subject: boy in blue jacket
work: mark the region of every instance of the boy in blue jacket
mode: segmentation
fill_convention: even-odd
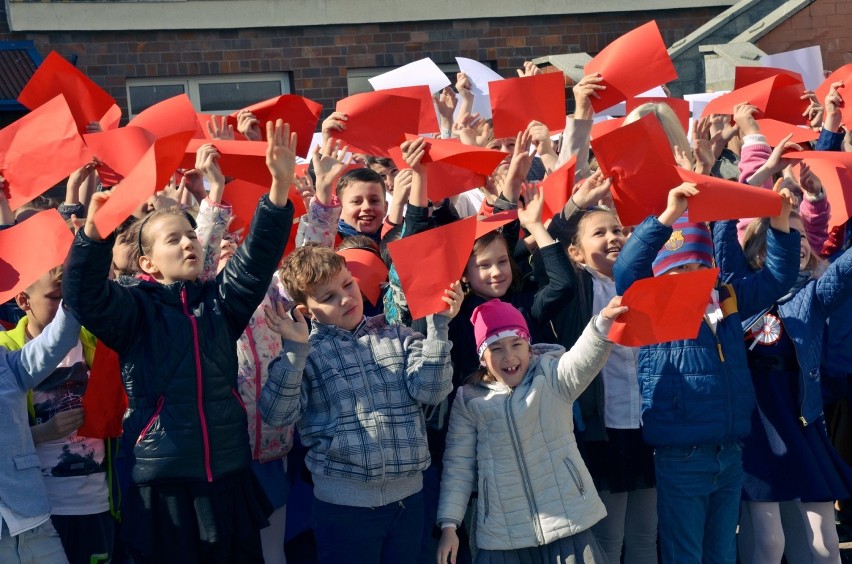
[[[642,398],[642,419],[644,439],[653,446],[657,484],[660,546],[663,563],[736,562],[736,530],[742,483],[741,439],[749,430],[754,401],[754,392],[746,358],[741,321],[769,306],[794,284],[798,272],[799,234],[789,230],[788,217],[792,201],[784,189],[781,215],[771,219],[764,270],[735,279],[721,281],[708,301],[707,312],[697,338],[641,347],[637,367]],[[621,295],[638,279],[711,267],[714,250],[717,263],[731,245],[740,245],[730,230],[714,229],[713,240],[705,224],[691,223],[684,216],[689,198],[699,192],[693,184],[685,183],[670,191],[666,210],[658,218],[651,216],[636,228],[613,266],[617,295]]]
[[[67,559],[59,538],[50,520],[50,507],[29,425],[27,406],[27,392],[53,373],[60,362],[79,341],[80,325],[60,307],[53,321],[47,325],[41,334],[25,344],[20,350],[13,351],[0,347],[0,424],[3,430],[0,434],[0,452],[5,453],[0,459],[0,562],[7,563],[23,562],[54,563],[66,563]]]

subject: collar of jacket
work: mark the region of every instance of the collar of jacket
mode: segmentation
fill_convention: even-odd
[[[315,319],[311,319],[312,333],[318,336],[334,336],[340,338],[352,338],[357,339],[363,332],[369,321],[376,318],[369,318],[364,316],[361,321],[355,329],[351,331],[344,329],[334,325],[321,323]]]

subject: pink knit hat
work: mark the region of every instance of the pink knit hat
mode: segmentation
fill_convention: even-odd
[[[526,321],[521,313],[513,306],[498,299],[492,299],[474,309],[470,320],[473,325],[478,354],[480,358],[490,344],[506,337],[520,337],[531,342],[529,330]]]

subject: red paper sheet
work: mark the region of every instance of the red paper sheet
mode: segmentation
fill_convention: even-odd
[[[706,105],[701,117],[713,114],[727,114],[732,115],[734,106],[740,103],[749,103],[757,107],[763,113],[757,117],[765,119],[769,118],[797,125],[807,123],[802,115],[808,106],[808,101],[800,99],[804,90],[804,85],[789,75],[781,74],[751,84],[714,99]]]
[[[133,213],[135,209],[167,184],[178,165],[193,131],[186,131],[156,140],[133,169],[113,190],[111,197],[95,215],[94,222],[99,234],[105,238],[128,217]]]
[[[839,69],[835,71],[819,86],[815,92],[817,97],[821,104],[824,103],[825,98],[829,92],[832,83],[840,81],[844,81],[844,86],[840,88],[838,92],[844,100],[844,105],[840,109],[842,117],[843,123],[847,128],[852,126],[852,94],[850,88],[852,88],[852,63],[848,63]]]
[[[546,222],[563,209],[572,195],[574,181],[576,162],[576,154],[571,159],[554,171],[547,175],[542,184],[542,192],[545,204],[542,211],[542,220]]]
[[[753,217],[772,217],[780,214],[782,202],[779,195],[773,191],[711,176],[702,175],[676,166],[675,170],[684,182],[694,182],[700,193],[688,199],[689,217],[691,222],[704,222]]]
[[[98,340],[86,390],[82,398],[82,406],[85,412],[85,420],[83,426],[79,428],[77,432],[79,436],[95,438],[116,438],[122,436],[122,422],[124,414],[128,406],[128,400],[122,383],[119,358],[117,353]]]
[[[491,175],[498,165],[508,157],[509,153],[476,146],[466,145],[455,139],[424,139],[428,150],[421,161],[425,165],[432,163],[442,163],[469,170],[482,175]],[[415,135],[406,134],[406,140],[413,140],[419,137]],[[401,168],[409,168],[403,160]],[[401,148],[398,153],[401,158]]]
[[[138,127],[146,130],[156,138],[166,137],[177,133],[189,131],[195,133],[198,125],[198,118],[190,100],[186,94],[183,94],[169,98],[151,106],[138,115],[128,123],[128,127]]]
[[[0,232],[0,303],[4,303],[31,285],[52,268],[63,263],[73,241],[73,235],[65,221],[54,208],[37,213],[22,222]]]
[[[599,121],[593,124],[590,136],[591,139],[597,139],[624,125],[625,118],[622,117]]]
[[[493,132],[496,138],[514,137],[521,131],[525,130],[531,121],[535,120],[544,124],[553,132],[561,131],[565,128],[566,110],[564,75],[557,73],[549,73],[532,76],[506,79],[489,83],[489,92],[492,110]]]
[[[444,162],[438,162],[430,161],[424,165],[427,182],[427,193],[430,200],[436,202],[477,187],[484,186],[486,181],[486,175],[482,174]],[[388,148],[388,154],[399,169],[410,168],[404,160],[399,146]],[[424,159],[428,158],[427,154]]]
[[[810,151],[798,153],[789,153],[784,156],[793,158],[794,155],[802,155],[806,153],[820,156],[808,156],[804,158],[811,170],[820,180],[823,185],[831,210],[829,225],[830,229],[843,225],[852,217],[852,172],[849,167],[852,163],[844,164],[843,160],[852,160],[852,153]],[[827,158],[823,155],[849,155],[844,159]]]
[[[350,248],[336,252],[345,259],[347,268],[358,283],[362,294],[372,305],[377,306],[382,287],[388,280],[388,269],[384,262],[373,252],[364,249]]]
[[[781,74],[786,75],[792,78],[797,82],[804,83],[803,79],[800,74],[790,70],[770,67],[740,66],[735,67],[735,75],[734,90],[736,90],[755,83]]]
[[[614,321],[609,333],[609,339],[621,345],[635,347],[679,340],[693,339],[697,337],[711,293],[720,272],[714,268],[673,275],[642,279],[634,283],[623,295],[622,304],[630,309]]]
[[[370,155],[391,157],[387,150],[400,144],[406,133],[418,133],[421,112],[419,99],[389,94],[385,91],[359,93],[338,101],[336,111],[347,114],[346,129],[342,131],[333,131],[331,136],[348,144],[350,152],[363,153]]]
[[[265,186],[239,179],[235,179],[227,184],[223,193],[223,202],[231,204],[234,217],[228,229],[233,232],[244,228],[243,236],[247,235],[250,224],[257,207],[258,202],[263,195],[269,193],[269,186]],[[287,198],[294,204],[294,220],[306,214],[306,210],[303,202],[292,185]]]
[[[478,217],[476,225],[475,240],[480,238],[489,233],[509,223],[518,219],[518,215],[517,210],[508,210],[485,217]]]
[[[635,122],[623,126],[590,142],[604,176],[612,178],[612,193],[620,220],[624,226],[640,224],[648,215],[657,215],[665,209],[669,190],[682,182],[674,169],[675,163],[668,139],[654,114],[649,114]]]
[[[419,100],[420,108],[419,124],[416,133],[434,133],[439,132],[440,128],[437,120],[437,115],[432,96],[428,85],[424,85],[386,89],[380,90],[385,93]]]
[[[90,154],[79,135],[75,121],[62,95],[58,95],[0,131],[0,171],[8,184],[10,196],[9,203],[13,211],[46,191],[90,160]]]
[[[306,157],[311,143],[312,136],[315,131],[323,109],[322,105],[304,97],[292,94],[288,94],[271,98],[245,108],[253,113],[260,123],[261,134],[266,141],[266,122],[281,119],[290,125],[290,130],[297,133],[297,155]],[[227,117],[227,123],[237,129],[237,111]]]
[[[647,103],[665,103],[673,110],[685,132],[689,132],[689,122],[691,113],[688,101],[680,98],[666,97],[642,97],[638,98],[631,98],[626,101],[626,111],[628,114],[637,107]]]
[[[99,122],[104,131],[118,127],[122,112],[114,99],[90,79],[53,50],[43,61],[19,95],[17,100],[30,110],[34,110],[59,95],[64,95],[73,116],[79,133],[85,133],[88,122]]]
[[[460,279],[472,251],[477,224],[476,217],[471,217],[392,242],[387,246],[396,268],[413,319],[418,319],[447,309],[447,304],[441,299],[451,283]]]
[[[803,127],[772,119],[758,119],[757,122],[760,128],[760,132],[766,137],[768,144],[772,147],[776,147],[788,134],[792,133],[793,135],[790,142],[799,144],[809,142],[813,142],[819,138],[819,133],[808,127]]]
[[[213,143],[221,155],[218,162],[224,175],[264,186],[268,188],[271,184],[272,178],[265,161],[266,155],[267,143],[259,141],[218,140]],[[206,139],[191,139],[186,148],[186,152],[181,163],[184,168],[194,168],[198,148],[203,145],[212,142]]]
[[[601,84],[607,87],[605,91],[598,91],[600,98],[593,98],[592,103],[595,110],[599,112],[620,102],[678,78],[677,73],[667,51],[665,44],[655,21],[651,21],[629,32],[607,46],[585,65],[584,74],[601,73],[603,80]]]

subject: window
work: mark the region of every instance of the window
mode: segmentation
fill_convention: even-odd
[[[137,115],[152,105],[176,95],[186,93],[197,111],[218,114],[228,114],[262,100],[291,92],[289,76],[283,73],[260,74],[226,75],[179,78],[159,78],[127,79],[127,86],[130,118]]]

